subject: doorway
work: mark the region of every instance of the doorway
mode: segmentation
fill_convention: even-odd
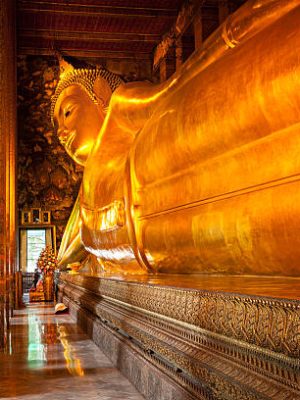
[[[23,294],[28,293],[33,283],[34,271],[36,267],[39,256],[42,250],[47,246],[51,246],[56,251],[56,237],[55,226],[45,225],[47,226],[31,226],[25,227],[20,228],[20,234],[19,241],[20,245],[19,258],[20,268],[18,269],[22,272]]]

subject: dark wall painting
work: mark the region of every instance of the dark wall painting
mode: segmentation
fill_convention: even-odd
[[[82,168],[74,163],[60,144],[52,126],[50,115],[50,104],[58,79],[58,65],[55,57],[18,56],[18,206],[19,210],[34,208],[39,208],[51,211],[51,222],[57,226],[57,241],[58,247],[78,192],[82,176]]]

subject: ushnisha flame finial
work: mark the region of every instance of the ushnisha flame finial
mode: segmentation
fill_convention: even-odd
[[[60,76],[60,80],[63,79],[63,78],[67,73],[72,72],[74,71],[74,67],[71,63],[67,62],[59,52],[57,55],[57,57],[59,62]]]

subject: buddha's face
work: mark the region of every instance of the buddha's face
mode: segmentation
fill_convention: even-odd
[[[105,115],[101,106],[94,103],[90,98],[83,88],[78,85],[74,84],[65,89],[60,95],[56,103],[54,111],[54,121],[57,128],[57,133],[60,141],[66,150],[68,154],[72,157],[74,161],[81,165],[85,165],[85,162],[89,155],[103,123]]]

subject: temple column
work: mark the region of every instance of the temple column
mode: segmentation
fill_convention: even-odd
[[[218,5],[219,22],[220,24],[228,17],[229,13],[229,9],[228,0],[219,0]]]
[[[161,82],[165,81],[174,73],[177,68],[177,54],[175,53],[176,49],[175,47],[172,47],[163,59],[161,60],[159,68],[160,72],[160,80]]]
[[[160,82],[162,82],[166,80],[167,78],[167,63],[166,59],[163,59],[160,63],[159,69],[160,71]]]
[[[195,46],[195,50],[199,49],[202,45],[203,41],[203,32],[202,13],[200,8],[194,18],[193,24],[194,32]]]
[[[176,41],[175,53],[176,61],[176,70],[182,65],[183,61],[183,55],[182,42],[181,38],[178,38]]]
[[[16,111],[16,55],[15,46],[16,42],[15,37],[16,33],[15,26],[15,0],[2,0],[0,3],[0,347],[3,347],[5,343],[6,332],[9,324],[9,318],[12,313],[14,297],[14,282],[13,277],[16,270],[16,214],[15,209],[16,205],[15,180]]]
[[[199,15],[197,30],[200,34],[197,33],[197,40],[195,35],[198,45],[202,45],[202,29],[201,10],[202,0],[188,0],[183,2],[182,6],[178,14],[176,21],[167,33],[163,36],[162,41],[158,44],[154,50],[153,63],[153,71],[160,69],[160,77],[162,82],[171,75],[178,67],[177,60],[178,60],[177,53],[173,55],[173,54],[177,49],[177,43],[188,29],[193,19],[197,19],[197,15]],[[180,56],[182,59],[182,50]],[[176,60],[176,66],[174,65]],[[171,71],[171,73],[167,72]]]

